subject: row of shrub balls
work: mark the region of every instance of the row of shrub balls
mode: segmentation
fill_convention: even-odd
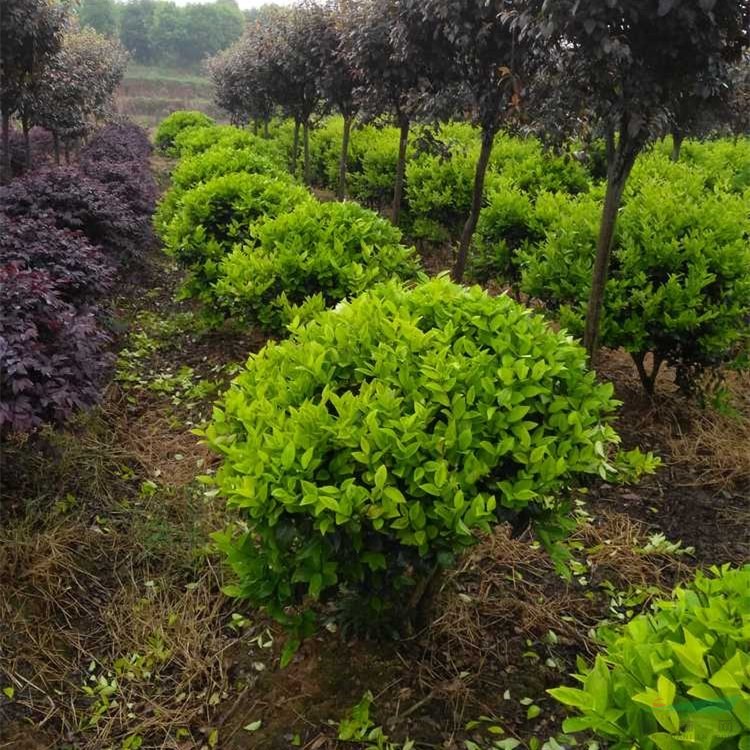
[[[273,122],[268,140],[238,128],[214,125],[204,114],[179,112],[162,124],[160,145],[181,158],[169,196],[156,216],[165,244],[191,273],[187,290],[205,301],[217,317],[248,317],[277,331],[296,317],[304,319],[332,301],[358,293],[385,276],[412,277],[415,268],[398,232],[359,204],[387,204],[398,150],[397,128],[365,126],[354,131],[348,184],[357,203],[319,204],[287,174],[293,141],[289,122]],[[746,141],[687,142],[679,164],[659,144],[638,160],[618,222],[600,335],[602,345],[630,353],[645,388],[652,392],[662,365],[672,367],[676,382],[688,395],[718,381],[705,372],[747,367],[750,349],[750,215],[747,211],[750,147]],[[577,336],[583,332],[604,187],[595,167],[598,146],[589,147],[586,169],[572,153],[550,155],[537,139],[501,135],[493,148],[483,207],[470,256],[470,273],[477,281],[499,280],[544,303],[548,314]],[[470,202],[473,170],[479,143],[477,130],[466,123],[446,123],[429,139],[415,137],[407,167],[406,210],[402,223],[410,237],[443,241],[457,237]],[[311,148],[313,182],[325,187],[337,180],[343,123],[334,117],[312,133]],[[236,218],[221,234],[227,210]],[[248,181],[253,183],[254,199],[246,201]],[[372,249],[365,255],[358,250],[362,242]]]
[[[210,315],[237,317],[262,326],[276,338],[249,361],[219,405],[203,436],[225,458],[216,481],[232,507],[242,508],[243,532],[218,537],[239,575],[239,591],[291,625],[288,607],[344,588],[363,596],[367,617],[394,616],[408,620],[408,598],[396,594],[474,542],[476,533],[503,519],[523,525],[542,518],[551,528],[564,525],[565,505],[553,500],[561,491],[591,475],[631,477],[656,465],[651,455],[617,452],[618,437],[610,423],[616,408],[611,384],[597,384],[580,344],[507,296],[492,297],[480,289],[454,284],[445,276],[427,280],[413,249],[402,244],[400,230],[373,211],[353,202],[319,202],[288,173],[286,155],[279,145],[238,128],[207,124],[178,112],[157,130],[157,144],[180,158],[155,218],[166,249],[189,274],[185,292],[204,301]]]
[[[638,159],[624,195],[613,246],[600,333],[601,346],[628,351],[647,391],[652,391],[662,363],[673,369],[676,383],[689,394],[719,380],[706,375],[723,368],[747,368],[750,361],[750,231],[750,139],[718,138],[704,141],[686,140],[678,162],[672,161],[670,143],[656,143]],[[560,153],[553,153],[536,138],[500,133],[495,139],[485,184],[485,200],[469,257],[469,275],[479,283],[500,282],[544,303],[547,313],[573,334],[582,335],[589,296],[605,186],[606,164],[604,143],[571,144]],[[417,127],[409,149],[401,225],[412,239],[443,243],[458,240],[471,204],[474,172],[481,144],[479,130],[464,122],[450,122],[422,132]],[[360,202],[381,207],[390,203],[398,153],[399,128],[366,125],[355,128],[351,138],[348,179],[350,195]],[[337,186],[343,127],[342,117],[331,117],[312,132],[309,145],[313,184],[328,188]],[[294,144],[292,122],[282,122],[271,128],[272,137],[289,152]]]
[[[401,231],[373,211],[352,202],[319,202],[287,172],[287,157],[281,145],[236,127],[211,125],[189,117],[190,113],[177,113],[164,122],[157,133],[157,143],[181,158],[172,175],[172,185],[157,209],[155,224],[166,249],[188,273],[186,293],[203,301],[214,316],[238,318],[261,324],[268,330],[279,333],[296,318],[307,320],[315,313],[390,278],[415,279],[420,268],[414,249],[401,244]]]
[[[181,157],[155,221],[168,250],[189,273],[187,292],[205,301],[213,314],[243,317],[279,335],[248,360],[201,434],[224,461],[210,478],[240,518],[214,537],[237,576],[227,591],[266,609],[290,630],[282,662],[288,660],[319,614],[343,616],[349,625],[404,630],[438,571],[452,565],[457,555],[498,522],[509,521],[516,532],[531,524],[550,551],[574,522],[566,496],[594,476],[624,482],[656,469],[654,456],[622,451],[612,423],[617,407],[611,384],[598,383],[578,342],[514,300],[422,275],[413,252],[401,244],[401,234],[378,216],[354,203],[318,203],[286,173],[286,155],[278,144],[180,112],[165,123],[160,146]],[[592,731],[616,747],[670,750],[692,746],[713,750],[748,747],[747,691],[750,660],[747,649],[750,567],[738,570],[715,568],[659,603],[658,611],[601,634],[604,650],[592,666],[579,662],[581,688],[564,687],[549,692],[579,713],[565,722],[566,732]]]
[[[0,286],[4,292],[0,318],[0,433],[32,431],[45,423],[59,423],[79,409],[95,404],[113,361],[111,350],[113,338],[106,299],[119,275],[140,261],[153,242],[151,219],[156,199],[156,187],[148,164],[151,147],[146,131],[130,123],[112,123],[99,130],[80,151],[74,167],[42,167],[28,172],[0,188]]]

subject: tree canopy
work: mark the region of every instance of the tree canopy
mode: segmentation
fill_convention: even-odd
[[[216,54],[230,45],[241,36],[246,21],[235,0],[217,0],[213,2],[196,3],[180,6],[171,0],[130,0],[123,2],[116,0],[82,0],[77,14],[81,25],[90,27],[108,36],[118,36],[135,61],[142,64],[156,64],[197,66],[207,57]]]
[[[721,105],[730,91],[731,65],[739,60],[750,42],[750,3],[746,0],[610,0],[603,4],[576,0],[526,0],[526,9],[533,17],[540,38],[562,57],[558,84],[572,92],[566,101],[585,102],[592,120],[602,128],[607,142],[608,182],[584,338],[590,354],[596,350],[599,324],[615,226],[624,187],[637,157],[649,141],[663,133],[667,122],[679,130],[684,119]]]
[[[2,136],[3,158],[0,178],[7,179],[10,175],[9,134],[11,117],[16,114],[22,103],[24,94],[40,77],[52,56],[58,50],[67,19],[65,5],[45,0],[9,0],[3,2],[1,11],[2,19],[0,26],[0,114],[2,121]]]

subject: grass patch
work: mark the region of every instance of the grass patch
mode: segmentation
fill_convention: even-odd
[[[158,66],[148,66],[135,63],[131,63],[128,67],[125,76],[125,81],[134,80],[138,80],[172,82],[184,84],[206,85],[210,85],[208,78],[202,74],[200,70],[190,70],[179,68],[173,68]]]

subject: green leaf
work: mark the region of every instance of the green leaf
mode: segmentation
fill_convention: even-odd
[[[684,667],[693,674],[704,679],[708,677],[708,671],[703,658],[708,648],[686,628],[683,629],[685,643],[681,644],[673,641],[667,641],[671,647],[673,652]]]
[[[281,457],[281,461],[282,465],[285,469],[289,469],[293,464],[295,459],[296,451],[295,446],[293,442],[288,442],[285,446],[282,452]]]
[[[684,744],[670,735],[671,734],[659,733],[654,733],[649,736],[659,750],[686,750]]]
[[[463,429],[459,435],[458,442],[459,449],[463,451],[464,450],[468,449],[472,442],[472,431],[470,427],[466,427],[468,428]]]
[[[400,504],[406,502],[406,500],[402,492],[397,488],[393,486],[389,486],[384,488],[384,496],[395,503]]]
[[[672,706],[676,692],[676,687],[673,682],[663,675],[659,675],[657,682],[657,693],[665,706]]]
[[[300,647],[300,642],[299,638],[290,637],[287,640],[282,651],[280,659],[280,666],[282,669],[289,665]]]
[[[507,738],[500,740],[495,740],[493,744],[499,750],[514,750],[520,746],[521,742],[514,738]]]
[[[309,594],[314,598],[318,598],[323,586],[323,578],[320,573],[316,573],[311,576],[309,586]]]
[[[654,707],[652,710],[654,717],[661,726],[668,731],[674,734],[678,733],[680,730],[680,721],[678,713],[671,705],[667,707]]]
[[[547,690],[548,693],[559,702],[565,705],[585,710],[590,710],[593,706],[593,700],[591,695],[587,692],[576,688],[566,687],[561,687]]]
[[[314,449],[310,446],[304,453],[301,459],[301,464],[303,469],[307,469],[314,455]]]
[[[386,466],[381,464],[376,471],[374,477],[375,487],[382,490],[385,485],[387,478],[388,474]]]

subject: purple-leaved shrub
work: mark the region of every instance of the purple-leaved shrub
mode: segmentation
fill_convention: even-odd
[[[149,218],[135,212],[130,205],[118,199],[114,191],[110,191],[106,185],[84,174],[79,169],[66,167],[50,169],[44,168],[28,174],[0,188],[0,211],[12,218],[17,217],[40,218],[52,214],[57,227],[82,231],[92,243],[102,246],[107,254],[122,260],[138,260],[152,243],[152,237]]]
[[[65,302],[78,306],[89,305],[102,297],[112,288],[114,269],[99,247],[92,245],[82,233],[74,230],[56,227],[52,216],[33,218],[23,217],[11,218],[0,213],[0,266],[14,265],[20,270],[43,270],[49,275],[56,291]]]
[[[60,423],[78,409],[93,405],[99,398],[101,387],[114,358],[108,349],[111,339],[98,325],[93,311],[87,308],[78,309],[61,298],[51,274],[41,269],[19,269],[14,263],[0,267],[0,286],[3,290],[3,303],[0,307],[0,432],[33,430],[46,422]]]

